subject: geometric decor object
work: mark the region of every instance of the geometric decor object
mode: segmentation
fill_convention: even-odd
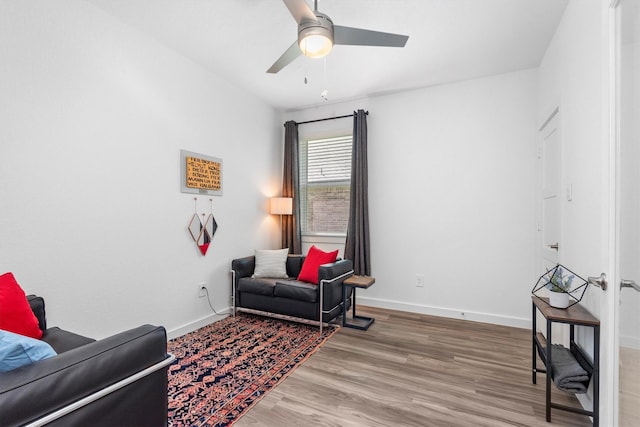
[[[197,213],[193,213],[191,220],[189,221],[188,228],[190,234],[193,239],[193,240],[197,242],[201,232],[202,228],[202,224]]]
[[[201,220],[197,212],[197,198],[194,198],[196,206],[196,211],[192,216],[188,224],[188,230],[192,238],[198,247],[200,253],[204,256],[207,252],[211,241],[218,227],[217,223],[212,212],[209,215],[205,220],[204,215],[206,214],[202,213],[203,220]],[[212,199],[209,200],[212,204]]]
[[[210,213],[204,223],[204,228],[208,234],[211,240],[212,238],[213,240],[214,235],[217,230],[218,226],[216,221],[212,213]]]
[[[561,264],[557,264],[556,266],[547,271],[539,277],[532,290],[532,294],[548,305],[558,308],[567,308],[579,303],[582,299],[587,288],[588,282],[577,274]],[[552,293],[560,294],[568,299],[568,303],[563,306],[554,305],[553,302],[556,296]]]
[[[208,248],[209,244],[211,240],[210,236],[199,217],[197,213],[194,213],[189,223],[188,228],[191,235],[193,239],[196,243],[202,255],[206,255]]]

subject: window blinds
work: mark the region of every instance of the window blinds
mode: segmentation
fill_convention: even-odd
[[[349,181],[351,173],[351,162],[352,140],[351,136],[340,137],[307,141],[307,168],[306,175],[308,183],[318,182],[339,181]]]

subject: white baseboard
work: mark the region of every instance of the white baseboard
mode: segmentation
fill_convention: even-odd
[[[593,411],[593,382],[589,382],[589,387],[587,393],[579,394],[575,394],[576,397],[583,409],[587,411]],[[593,423],[593,417],[589,416],[590,419]],[[552,388],[554,385],[552,382]],[[599,401],[602,402],[602,400]]]
[[[389,309],[444,317],[508,326],[529,329],[531,328],[531,319],[511,317],[477,312],[472,312],[454,309],[414,304],[387,300],[368,298],[360,296],[357,298],[358,305],[362,305]],[[212,314],[167,331],[167,338],[170,340],[194,331],[202,327],[226,317],[228,315],[218,315]],[[230,312],[230,307],[221,311],[224,312]]]
[[[209,315],[167,331],[167,339],[170,340],[181,336],[194,331],[200,328],[219,320],[226,318],[229,314],[225,314],[219,315],[213,314]],[[226,308],[228,309],[221,310],[221,312],[228,313],[231,311],[231,307]]]
[[[627,347],[636,350],[640,350],[640,338],[631,336],[623,335],[621,334],[619,338],[620,342],[620,346]]]
[[[467,320],[478,322],[529,329],[531,328],[531,319],[527,318],[521,318],[476,312],[472,312],[456,309],[431,306],[414,304],[402,302],[378,299],[364,297],[358,296],[357,301],[358,305],[362,305],[382,308],[436,316]]]

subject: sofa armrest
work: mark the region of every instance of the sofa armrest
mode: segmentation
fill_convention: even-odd
[[[349,272],[353,272],[353,264],[351,260],[340,260],[333,263],[324,264],[319,267],[318,278],[319,281],[324,280],[326,281],[331,280],[344,274]],[[346,277],[339,281],[340,286]]]
[[[5,426],[21,425],[38,420],[51,413],[74,404],[167,359],[166,346],[166,333],[163,327],[144,325],[68,351],[51,358],[0,374],[0,425]],[[165,368],[153,374],[77,409],[49,425],[133,425],[142,426],[167,425],[167,373]]]
[[[351,260],[340,260],[329,264],[324,264],[319,267],[319,272],[318,277],[319,283],[323,281],[325,282],[323,290],[323,304],[325,309],[334,306],[342,301],[342,282],[353,274],[353,264]]]
[[[47,328],[46,316],[44,299],[42,297],[34,295],[27,295],[27,299],[32,311],[38,320],[39,324],[39,328],[44,332]]]
[[[231,268],[235,273],[236,284],[235,282],[233,286],[237,286],[237,281],[241,278],[245,277],[249,277],[253,275],[255,268],[255,256],[249,256],[245,257],[232,260]]]

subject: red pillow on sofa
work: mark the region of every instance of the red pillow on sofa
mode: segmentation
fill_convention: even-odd
[[[337,258],[338,250],[330,252],[325,252],[312,245],[308,252],[297,280],[315,284],[318,284],[318,270],[321,265],[335,262]]]
[[[33,338],[40,339],[43,334],[39,327],[38,321],[29,304],[23,291],[15,279],[12,273],[8,272],[0,276],[0,329],[19,334]]]

